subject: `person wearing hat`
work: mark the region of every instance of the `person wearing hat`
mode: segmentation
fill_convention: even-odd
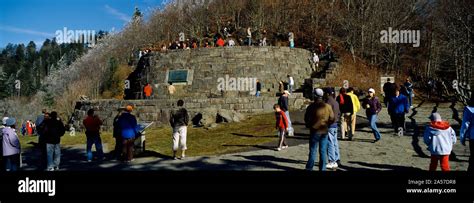
[[[456,142],[456,134],[447,121],[442,121],[440,113],[432,113],[430,117],[431,123],[425,128],[424,137],[424,141],[428,148],[431,154],[431,162],[429,168],[430,171],[436,171],[437,165],[439,160],[441,163],[441,167],[442,171],[450,171],[449,160],[449,156],[452,150],[453,146]]]
[[[381,139],[381,135],[379,130],[378,129],[376,124],[377,120],[378,113],[382,110],[382,106],[379,100],[375,95],[375,90],[371,87],[368,91],[368,95],[364,100],[362,105],[365,110],[366,108],[366,114],[368,121],[369,119],[370,126],[374,135],[375,140],[374,143],[380,140]]]
[[[335,92],[333,88],[327,87],[329,88],[324,88],[324,94],[323,99],[326,103],[330,105],[334,113],[335,120],[334,123],[329,126],[328,133],[328,163],[326,167],[329,169],[333,169],[338,168],[338,162],[340,162],[340,158],[339,147],[337,137],[337,131],[340,115],[339,105],[337,101],[335,99]]]
[[[127,105],[124,112],[120,115],[117,121],[117,125],[119,126],[121,133],[123,141],[122,140],[123,146],[122,150],[123,154],[123,160],[128,163],[132,161],[133,157],[133,151],[135,136],[136,138],[139,134],[138,126],[136,117],[130,113],[133,111],[133,107],[131,105]]]
[[[284,90],[282,95],[280,96],[278,100],[278,104],[280,107],[282,111],[284,111],[285,114],[288,121],[288,126],[287,133],[288,131],[288,136],[293,136],[293,131],[291,119],[290,120],[288,97],[290,94],[291,93],[287,90]]]
[[[474,122],[474,94],[472,94],[471,97],[470,101],[468,102],[468,106],[465,107],[463,113],[463,118],[460,131],[460,137],[461,143],[464,147],[466,139],[469,139],[470,156],[469,161],[469,165],[467,170],[472,173],[474,170],[474,159],[473,155],[474,151],[474,126],[473,128]]]
[[[313,170],[315,162],[316,153],[319,145],[319,171],[325,171],[327,166],[328,140],[328,135],[329,127],[335,122],[335,118],[334,113],[331,106],[323,101],[323,97],[324,93],[323,90],[319,88],[315,90],[315,98],[314,102],[307,107],[304,118],[305,122],[305,126],[310,129],[309,151],[308,160],[306,166],[306,170]]]
[[[6,126],[6,120],[9,118],[7,117],[3,117],[2,122],[2,124],[0,126],[0,143],[3,143],[3,136],[2,132],[3,130]],[[0,157],[0,170],[4,170],[3,159],[3,144],[0,144],[0,153],[2,153],[2,155]]]
[[[2,150],[4,163],[6,171],[16,171],[19,169],[21,161],[20,162],[20,157],[21,149],[20,142],[17,134],[15,130],[16,120],[13,118],[7,118],[5,121],[5,126],[2,130],[3,139],[2,140]]]

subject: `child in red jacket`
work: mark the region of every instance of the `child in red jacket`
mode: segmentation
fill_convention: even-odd
[[[275,126],[278,131],[279,140],[278,145],[277,151],[288,148],[288,146],[286,143],[285,139],[285,135],[288,130],[288,121],[286,116],[284,112],[283,112],[278,104],[275,104],[274,106],[276,121],[276,126]]]

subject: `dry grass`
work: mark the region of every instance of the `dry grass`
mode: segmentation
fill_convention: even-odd
[[[368,65],[356,57],[356,62],[354,62],[349,54],[345,53],[346,54],[341,54],[340,60],[341,68],[338,72],[335,78],[327,81],[329,86],[336,86],[341,87],[344,80],[348,80],[350,86],[355,88],[357,90],[365,91],[371,88],[375,88],[376,92],[381,93],[380,80],[381,74],[377,67]]]
[[[258,145],[276,140],[277,138],[274,128],[274,114],[264,114],[253,116],[244,122],[238,123],[228,123],[220,124],[215,128],[207,130],[202,128],[196,128],[188,127],[187,143],[188,147],[187,155],[192,156],[211,155],[229,153],[241,151],[247,149],[253,145]],[[172,144],[171,128],[169,126],[160,128],[154,128],[147,130],[146,139],[146,149],[166,155],[171,156],[172,152],[171,148]],[[72,137],[67,134],[62,138],[61,143],[62,146],[85,144],[86,140],[84,133],[76,133],[76,136]],[[103,132],[101,136],[103,143],[107,143],[110,149],[115,143],[111,132]],[[29,142],[37,142],[37,137],[20,137],[23,150],[33,147]]]

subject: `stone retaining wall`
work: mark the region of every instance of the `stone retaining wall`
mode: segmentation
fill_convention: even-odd
[[[80,108],[76,110],[75,125],[78,130],[82,129],[82,120],[85,118],[87,110],[94,109],[99,117],[104,120],[104,130],[111,130],[113,126],[113,119],[117,114],[119,108],[129,104],[135,107],[133,113],[140,122],[154,122],[158,125],[168,125],[169,115],[170,110],[176,107],[177,98],[175,99],[169,98],[167,99],[143,100],[104,100],[78,101]],[[191,119],[200,114],[204,115],[221,110],[228,110],[246,115],[273,112],[273,104],[277,103],[278,97],[235,97],[231,98],[209,98],[205,99],[183,98],[185,105],[189,112]],[[306,100],[301,93],[294,93],[289,98],[289,104],[292,109],[298,109],[305,108],[306,104]],[[209,115],[214,117],[217,115]]]

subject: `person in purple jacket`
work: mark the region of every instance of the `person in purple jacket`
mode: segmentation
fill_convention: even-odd
[[[3,159],[5,163],[5,167],[6,171],[17,171],[20,167],[20,155],[21,149],[19,139],[16,132],[15,128],[16,120],[13,118],[8,118],[5,123],[6,127],[2,129],[3,138],[2,141],[3,155]]]
[[[379,130],[378,129],[376,124],[377,118],[378,113],[382,110],[382,106],[379,100],[375,95],[375,90],[371,87],[368,91],[368,96],[364,99],[363,104],[363,108],[366,109],[366,116],[370,123],[370,126],[374,135],[375,139],[374,143],[380,140],[381,139],[381,135]]]

